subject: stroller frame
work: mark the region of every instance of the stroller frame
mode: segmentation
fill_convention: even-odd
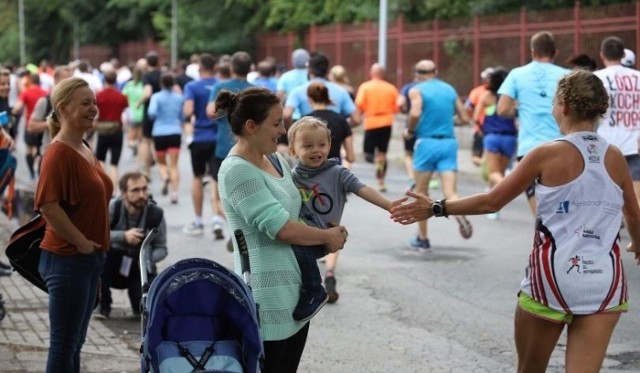
[[[215,371],[226,372],[260,372],[264,354],[260,333],[257,308],[248,285],[241,277],[218,263],[202,258],[192,258],[179,261],[164,270],[149,285],[146,269],[149,246],[158,231],[151,230],[143,242],[139,256],[142,287],[141,323],[141,372],[177,371],[167,367],[177,366],[195,372]],[[245,238],[236,236],[239,245]],[[193,335],[194,339],[184,337]],[[248,264],[248,251],[246,258]]]

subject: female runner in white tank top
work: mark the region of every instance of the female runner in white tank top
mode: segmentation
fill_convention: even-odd
[[[408,202],[406,198],[395,201],[391,210],[393,219],[403,224],[409,224],[433,216],[484,214],[498,211],[522,192],[535,180],[538,184],[536,195],[539,208],[536,218],[536,233],[525,276],[522,282],[515,317],[515,342],[518,355],[518,372],[545,372],[552,352],[566,324],[567,334],[565,363],[567,372],[598,372],[604,359],[610,338],[621,313],[628,309],[626,282],[621,260],[619,230],[623,215],[631,241],[626,250],[635,253],[636,262],[640,265],[640,213],[627,164],[621,152],[595,133],[595,126],[608,107],[608,96],[599,78],[587,71],[577,69],[560,80],[554,101],[553,114],[565,137],[539,146],[524,157],[520,165],[490,192],[452,201],[432,201],[428,196],[406,193],[416,201]]]

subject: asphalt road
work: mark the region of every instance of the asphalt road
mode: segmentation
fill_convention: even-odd
[[[469,217],[474,226],[474,234],[468,241],[460,237],[455,219],[434,219],[429,223],[432,253],[420,254],[407,250],[407,242],[415,232],[415,227],[398,225],[389,220],[387,213],[353,196],[347,205],[342,223],[350,229],[349,241],[341,255],[337,275],[340,298],[336,304],[327,306],[313,319],[307,344],[300,367],[301,372],[501,372],[515,372],[515,348],[513,342],[513,316],[519,284],[523,276],[533,237],[533,220],[523,197],[519,197],[502,211],[500,220],[492,221],[483,216]],[[173,205],[159,194],[160,186],[157,175],[150,188],[164,209],[168,227],[169,257],[161,264],[166,265],[187,257],[205,257],[231,267],[233,258],[225,249],[224,241],[216,241],[208,230],[203,237],[188,237],[180,229],[192,219],[189,155],[185,152],[180,161],[182,178],[179,204]],[[640,316],[640,269],[633,263],[631,254],[624,254],[631,311],[622,316],[611,341],[603,372],[640,371]],[[139,320],[131,317],[124,291],[115,291],[117,302],[111,318],[103,323],[136,350],[139,345]],[[392,143],[387,195],[392,198],[402,195],[408,183],[402,167],[400,142],[397,137]],[[485,187],[470,164],[468,150],[460,151],[461,172],[458,192],[461,196],[482,192]],[[363,162],[360,155],[352,170],[363,182],[373,185],[373,167]],[[548,372],[563,372],[564,335],[554,353]],[[129,169],[135,166],[126,148],[120,168]],[[211,215],[210,207],[205,205],[205,218]],[[468,131],[458,132],[465,139],[469,139]],[[623,230],[624,246],[629,241]],[[440,192],[433,189],[432,194],[438,198]]]

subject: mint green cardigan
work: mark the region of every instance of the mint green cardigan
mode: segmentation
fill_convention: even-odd
[[[290,244],[278,240],[276,236],[289,219],[297,220],[301,206],[301,197],[292,180],[290,167],[282,158],[278,157],[284,174],[282,178],[275,177],[263,171],[240,156],[229,156],[223,161],[218,175],[220,196],[229,226],[232,232],[239,228],[243,231],[249,251],[251,270],[251,282],[253,296],[259,307],[262,338],[268,341],[283,340],[297,333],[305,324],[293,320],[292,313],[298,301],[301,288],[301,276],[299,267]],[[241,275],[240,258],[234,239],[234,254],[235,272]]]

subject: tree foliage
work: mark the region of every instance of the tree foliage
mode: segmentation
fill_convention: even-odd
[[[288,0],[227,0],[227,3],[244,4],[253,7],[261,7],[268,8],[269,12],[255,12],[253,23],[262,23],[268,28],[280,31],[293,31],[307,28],[313,24],[317,25],[337,22],[356,23],[366,20],[378,20],[379,0],[353,0],[349,1],[337,0],[310,1]],[[460,17],[467,17],[477,14],[492,14],[517,10],[524,6],[533,10],[552,9],[570,7],[574,6],[576,0],[388,0],[389,19],[393,19],[401,14],[409,21],[420,21],[432,19],[448,19]],[[615,3],[631,2],[634,0],[581,0],[582,6],[591,6]]]
[[[182,58],[194,52],[209,51],[216,54],[229,53],[241,49],[251,51],[253,36],[261,31],[297,32],[300,36],[312,25],[320,25],[338,22],[355,23],[378,19],[379,0],[315,0],[311,1],[291,0],[176,0],[178,4],[178,51]],[[44,58],[65,62],[75,42],[81,44],[99,44],[113,47],[130,40],[159,40],[169,49],[171,38],[171,0],[22,0],[24,4],[27,61],[35,61]],[[574,6],[575,0],[389,0],[389,20],[401,15],[409,22],[431,19],[446,19],[512,11],[524,6],[533,10],[551,9]],[[16,0],[0,0],[0,60],[18,62],[19,54],[18,5]],[[635,0],[581,0],[582,6],[588,6],[627,2]]]

